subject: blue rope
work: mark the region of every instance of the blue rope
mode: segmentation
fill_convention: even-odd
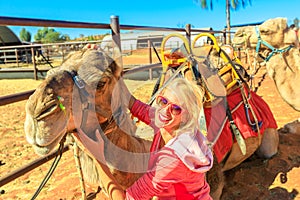
[[[265,41],[261,39],[260,33],[258,27],[257,25],[255,28],[258,40],[258,42],[256,48],[256,53],[259,53],[259,50],[262,44],[266,46],[267,47],[273,51],[266,57],[268,58],[265,58],[265,61],[269,61],[272,56],[277,53],[281,54],[290,50],[293,46],[294,45],[289,45],[289,46],[282,49],[279,49],[275,48],[271,45]]]
[[[249,113],[249,104],[244,103],[246,104],[244,104],[246,116],[248,123],[252,129],[253,131],[257,132],[258,130],[255,122],[251,122],[250,116]],[[263,121],[258,121],[258,125],[260,129],[261,128],[263,123]]]

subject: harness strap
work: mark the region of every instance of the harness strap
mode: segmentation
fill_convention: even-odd
[[[225,96],[226,108],[226,114],[228,118],[229,123],[231,131],[232,131],[233,137],[235,137],[238,144],[243,155],[246,155],[246,145],[242,135],[240,131],[236,125],[233,119],[231,111],[229,107],[229,105],[226,97]]]
[[[88,97],[90,96],[85,87],[86,83],[79,77],[76,71],[72,71],[68,73],[72,76],[72,79],[77,87],[79,94],[82,107],[82,114],[81,123],[78,129],[82,130],[83,133],[84,127],[88,119],[89,111],[90,110],[95,109],[93,104],[89,102]],[[85,187],[85,183],[82,171],[81,163],[78,156],[79,151],[77,142],[75,139],[74,150],[74,154],[76,165],[77,166],[80,178],[80,184],[82,192],[82,199],[87,199],[86,191]],[[104,135],[105,131],[106,132],[110,129],[114,130],[116,128],[110,126],[115,122],[113,114],[104,122],[105,123],[100,124],[101,129],[100,133],[104,141],[106,138]]]
[[[86,124],[88,114],[88,110],[92,109],[93,107],[93,106],[88,100],[89,95],[85,88],[85,82],[78,76],[76,71],[73,71],[69,72],[72,77],[73,80],[78,89],[82,107],[83,113],[80,126],[81,130],[83,128],[82,125],[85,124]]]
[[[243,155],[246,155],[246,144],[244,139],[240,131],[236,125],[232,116],[232,113],[229,106],[227,99],[227,97],[225,97],[226,113],[229,123],[231,131],[233,135],[233,137],[235,137],[238,144]],[[236,75],[235,80],[238,82],[245,82],[245,80],[240,76],[242,75],[236,72],[239,70],[237,70],[235,65],[226,53],[220,48],[219,53],[218,51],[219,56],[225,58],[231,66],[234,73],[236,73]]]
[[[147,103],[149,105],[151,105],[155,99],[158,94],[174,79],[177,77],[177,76],[185,66],[188,62],[188,58],[187,61],[186,61],[179,66],[169,79],[165,81],[163,78],[164,82],[163,80],[163,86],[162,84],[159,88],[158,87],[156,91],[153,91],[153,93],[154,93],[150,99]],[[160,78],[162,78],[161,76]]]
[[[258,40],[258,42],[256,48],[256,52],[258,55],[261,46],[262,44],[269,48],[271,51],[271,53],[264,59],[266,62],[270,60],[269,59],[275,54],[278,53],[282,55],[282,53],[289,51],[293,46],[294,45],[289,45],[289,46],[282,49],[279,49],[275,48],[271,45],[265,41],[261,39],[260,33],[257,25],[255,28]]]
[[[242,97],[244,104],[246,116],[248,123],[251,127],[253,131],[257,132],[258,134],[259,143],[261,143],[261,136],[260,129],[263,123],[263,121],[258,121],[258,120],[254,111],[248,100],[248,98],[249,100],[251,95],[249,91],[248,93],[249,97],[246,97],[244,85],[240,83],[240,88]],[[249,109],[253,117],[254,121],[254,123],[252,122],[251,121],[249,113]]]

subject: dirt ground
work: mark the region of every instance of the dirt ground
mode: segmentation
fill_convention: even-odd
[[[235,199],[252,200],[256,199],[263,200],[281,200],[300,199],[300,136],[300,125],[298,124],[296,133],[286,133],[282,126],[288,123],[296,120],[300,117],[300,113],[295,111],[286,104],[280,97],[271,78],[266,78],[259,89],[258,92],[269,105],[274,115],[277,122],[280,139],[279,150],[278,154],[271,159],[268,160],[260,159],[254,155],[237,167],[229,171],[225,172],[227,182],[223,192],[222,200],[230,200]]]
[[[280,140],[279,153],[270,160],[263,160],[253,156],[234,169],[226,172],[226,179],[227,181],[222,198],[223,200],[242,199],[266,199],[273,200],[282,199],[286,200],[291,199],[300,199],[300,130],[294,134],[280,132]],[[32,148],[26,141],[23,129],[23,125],[25,118],[24,106],[27,101],[22,101],[0,107],[0,177],[1,179],[10,173],[30,163],[40,157],[34,153]],[[72,151],[67,151],[63,156],[54,173],[46,185],[41,192],[37,199],[51,200],[56,199],[66,200],[81,199],[81,191]],[[45,176],[51,164],[52,160],[51,161],[23,175],[8,183],[0,188],[0,199],[30,199]],[[300,113],[295,111],[286,104],[280,97],[272,80],[266,77],[258,91],[258,92],[269,105],[273,113],[278,124],[278,129],[281,130],[284,125],[297,119],[300,117]],[[36,88],[41,81],[27,80],[0,80],[0,96],[21,92]],[[154,81],[144,82],[127,80],[126,82],[131,90],[137,87],[141,88],[135,91],[136,96],[146,101],[150,96],[153,86]],[[93,199],[92,193],[96,191],[97,187],[87,185],[87,193],[90,194],[90,199]],[[98,193],[97,199],[102,199]]]

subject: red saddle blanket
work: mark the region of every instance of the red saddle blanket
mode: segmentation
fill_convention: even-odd
[[[216,158],[219,163],[223,160],[225,156],[230,150],[234,142],[236,142],[230,129],[229,121],[226,118],[226,110],[224,109],[224,105],[219,104],[211,108],[204,108],[208,132],[208,138],[211,142],[217,136],[219,136],[213,147]],[[248,121],[249,118],[254,124],[254,119],[252,113],[248,108],[248,120],[247,117],[246,110],[241,91],[239,87],[226,97],[235,123],[242,135],[244,139],[251,137],[257,137],[259,133],[255,130],[253,128]],[[253,91],[248,92],[245,88],[246,97],[250,94],[248,102],[253,110],[257,119],[260,124],[260,132],[262,135],[266,128],[273,128],[277,129],[277,124],[271,111],[269,107],[265,101]]]

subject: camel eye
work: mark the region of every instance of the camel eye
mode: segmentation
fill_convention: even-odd
[[[272,29],[261,28],[260,31],[261,34],[268,35],[275,33],[276,32],[272,31]]]
[[[235,34],[235,36],[239,37],[243,36],[245,32],[239,31],[238,30]]]
[[[104,81],[99,81],[97,85],[97,89],[101,89],[105,86],[106,82]]]

